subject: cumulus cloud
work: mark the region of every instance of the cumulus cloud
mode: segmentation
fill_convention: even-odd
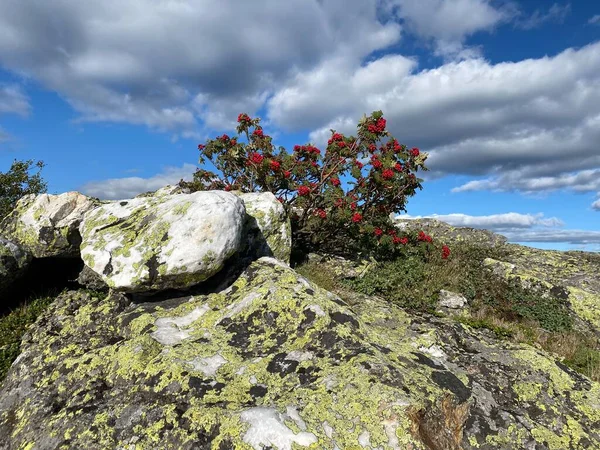
[[[510,173],[494,178],[490,178],[482,180],[473,180],[451,190],[454,192],[459,192],[489,190],[499,192],[503,191],[518,190],[525,193],[548,192],[563,189],[568,189],[578,192],[589,192],[600,191],[600,169],[594,169],[592,170],[582,170],[576,173],[558,175],[553,177],[549,176],[543,177],[532,177],[524,170],[518,170],[514,173]]]
[[[488,0],[389,0],[384,3],[388,11],[405,24],[410,32],[424,39],[433,43],[435,55],[451,59],[462,59],[475,56],[480,53],[478,49],[465,47],[464,42],[467,37],[479,31],[492,31],[496,26],[509,21],[519,12],[513,3],[508,3],[500,7],[493,7]]]
[[[591,207],[595,210],[600,211],[600,197],[599,199],[592,203]]]
[[[154,2],[152,7],[136,0],[111,0],[84,4],[75,0],[60,0],[35,4],[13,0],[0,2],[0,60],[7,69],[26,74],[38,80],[47,88],[59,92],[82,116],[79,121],[108,121],[141,124],[163,131],[193,133],[196,126],[196,113],[211,126],[220,126],[242,107],[252,114],[264,99],[264,94],[289,76],[290,72],[307,70],[329,55],[344,55],[349,58],[362,57],[397,42],[400,37],[400,27],[397,23],[377,21],[377,2],[339,0],[319,1],[291,0],[284,2],[273,0],[246,2],[224,0],[216,3],[205,0]]]
[[[568,49],[555,56],[493,65],[480,58],[446,64],[438,68],[417,72],[417,61],[400,55],[389,55],[360,67],[335,61],[326,61],[311,71],[304,71],[282,87],[269,101],[269,117],[277,124],[287,129],[312,128],[310,139],[319,145],[324,145],[332,128],[344,133],[355,134],[357,121],[363,113],[379,109],[384,111],[390,132],[408,146],[417,146],[429,152],[430,178],[454,174],[489,177],[483,183],[477,182],[460,190],[501,188],[507,190],[529,189],[539,191],[562,183],[566,189],[571,182],[579,185],[578,190],[593,189],[593,182],[579,183],[600,168],[600,155],[596,147],[600,139],[600,42],[578,49]],[[385,79],[388,69],[393,75]]]
[[[15,84],[0,84],[0,114],[5,113],[13,113],[25,117],[29,115],[31,108],[29,101],[27,97],[19,86]]]
[[[470,35],[513,22],[527,27],[564,17],[569,6],[557,4],[526,17],[515,2],[491,2],[487,0],[327,0],[270,0],[209,2],[205,0],[156,2],[152,8],[136,0],[108,0],[85,5],[75,0],[36,3],[8,0],[0,3],[0,60],[6,69],[29,76],[62,96],[81,114],[77,121],[107,121],[140,124],[181,137],[198,138],[208,130],[198,130],[199,122],[212,129],[231,129],[239,112],[255,113],[266,105],[267,122],[286,131],[311,131],[309,138],[319,145],[326,143],[330,128],[353,135],[361,114],[383,109],[391,132],[408,146],[416,146],[430,153],[426,178],[458,174],[482,178],[456,188],[461,191],[489,189],[544,191],[555,189],[592,189],[594,182],[580,180],[600,169],[600,158],[596,145],[600,140],[600,42],[542,58],[492,64],[480,56],[478,50],[464,45]],[[418,61],[410,55],[390,54],[378,58],[376,54],[400,43],[403,32],[433,43],[435,53],[451,59],[435,69],[419,70]],[[9,101],[0,101],[0,105],[22,115],[28,111],[27,99],[14,87]]]
[[[141,193],[156,190],[170,184],[176,184],[182,179],[190,181],[197,166],[190,164],[185,164],[181,167],[167,167],[160,173],[148,178],[134,177],[116,178],[105,180],[89,182],[79,189],[84,194],[106,200],[114,200],[131,198]]]
[[[487,229],[495,231],[505,231],[518,230],[536,227],[559,227],[564,225],[563,221],[555,217],[549,218],[544,218],[544,213],[532,214],[523,214],[511,212],[507,213],[481,216],[474,216],[457,213],[442,215],[418,216],[402,215],[397,217],[410,219],[429,218],[440,220],[453,226],[477,228]]]

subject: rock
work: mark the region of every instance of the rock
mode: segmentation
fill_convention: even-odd
[[[89,267],[84,265],[76,281],[81,285],[89,289],[98,291],[105,292],[109,290],[109,286],[102,278],[102,277]]]
[[[0,236],[0,294],[8,288],[24,274],[32,258],[31,254],[16,244]]]
[[[307,256],[307,260],[313,263],[317,263],[327,267],[330,270],[337,276],[343,279],[349,279],[362,278],[376,263],[375,259],[371,260],[363,259],[359,261],[354,261],[335,255],[328,255],[313,253],[309,253]]]
[[[241,198],[245,205],[247,214],[245,235],[247,236],[246,245],[255,257],[272,256],[289,264],[291,249],[291,225],[281,204],[271,192],[257,193],[234,193]]]
[[[252,263],[231,286],[223,291],[137,303],[116,292],[102,297],[79,291],[63,292],[22,339],[22,351],[0,388],[0,448],[53,449],[57,448],[274,449],[308,448],[323,449],[410,449],[456,450],[600,448],[600,385],[573,371],[543,351],[527,345],[507,342],[449,319],[432,316],[412,317],[394,305],[368,297],[350,308],[337,297],[311,283],[274,258],[262,258]]]
[[[146,197],[121,201],[103,205],[86,214],[80,228],[82,239],[81,254],[85,264],[97,273],[113,289],[125,292],[140,292],[173,288],[184,289],[204,281],[220,271],[226,260],[236,252],[240,246],[245,215],[244,203],[233,194],[221,191],[206,191],[197,193]]]
[[[183,188],[177,185],[167,185],[155,191],[151,191],[140,194],[135,197],[136,198],[154,197],[159,196],[179,194],[190,194],[190,188]]]
[[[448,245],[457,242],[468,242],[472,244],[487,247],[501,247],[505,245],[507,241],[506,237],[487,230],[478,229],[467,227],[455,227],[441,221],[434,219],[406,219],[401,216],[398,216],[392,219],[400,230],[414,231],[413,232],[422,230],[436,239]]]
[[[19,200],[14,211],[3,220],[0,226],[5,237],[19,243],[37,258],[50,257],[78,257],[81,239],[78,228],[84,214],[97,206],[98,201],[77,192],[68,192],[58,195],[41,194],[37,196],[33,194],[27,195]]]
[[[467,306],[468,302],[466,298],[463,295],[441,289],[439,295],[438,306],[446,308],[455,309],[459,309]]]
[[[542,296],[552,296],[567,300],[574,315],[578,318],[591,326],[596,333],[600,333],[600,276],[600,256],[591,253],[544,250],[512,244],[507,244],[507,251],[503,261],[487,258],[483,263],[498,276],[504,278],[517,281],[526,289],[536,291]]]

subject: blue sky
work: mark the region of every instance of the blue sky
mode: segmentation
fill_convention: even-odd
[[[546,1],[428,0],[222,0],[216,3],[203,0],[131,0],[26,2],[21,0],[0,1],[0,171],[7,171],[14,158],[43,160],[50,194],[74,190],[103,198],[125,198],[191,177],[197,162],[197,144],[223,133],[234,134],[236,117],[241,111],[263,119],[264,130],[286,149],[309,141],[323,148],[332,128],[347,135],[354,134],[362,113],[383,110],[390,132],[403,143],[430,153],[424,187],[406,205],[410,217],[437,217],[452,224],[484,228],[499,232],[515,242],[542,248],[600,251],[600,3],[587,0],[554,3]]]

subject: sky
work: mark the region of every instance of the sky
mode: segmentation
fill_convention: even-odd
[[[291,151],[294,145],[312,143],[323,149],[332,129],[353,136],[361,116],[382,109],[389,132],[403,144],[429,153],[422,190],[407,202],[407,217],[434,217],[454,225],[488,229],[507,236],[510,242],[546,249],[600,251],[600,1],[489,0],[199,0],[0,0],[0,172],[6,172],[14,159],[44,160],[49,194],[75,190],[104,199],[124,199],[190,178],[198,165],[197,145],[225,133],[233,137],[239,112],[258,117],[275,144]]]

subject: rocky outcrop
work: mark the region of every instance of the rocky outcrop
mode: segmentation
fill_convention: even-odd
[[[543,295],[551,295],[565,299],[569,302],[570,308],[577,317],[592,327],[596,332],[600,332],[600,255],[588,254],[581,252],[565,252],[536,249],[508,243],[506,247],[507,252],[502,261],[491,258],[485,260],[485,265],[497,275],[506,278],[516,280],[527,289],[536,291]]]
[[[31,254],[22,248],[17,244],[1,237],[0,238],[0,294],[16,282],[25,272],[32,258]]]
[[[600,386],[572,371],[539,349],[496,340],[491,333],[477,331],[448,319],[411,316],[392,305],[366,297],[350,307],[334,295],[315,286],[276,259],[264,258],[252,263],[229,288],[217,292],[137,303],[118,293],[95,296],[81,292],[65,292],[50,307],[24,337],[22,349],[0,391],[0,448],[52,449],[56,448],[271,449],[311,448],[334,449],[548,449],[555,450],[600,448]]]
[[[0,223],[0,228],[3,237],[17,242],[37,258],[52,257],[79,257],[79,247],[81,240],[78,228],[84,214],[97,206],[98,202],[77,192],[68,192],[60,195],[41,194],[37,196],[33,194],[27,195],[18,201],[15,210]]]
[[[70,289],[60,294],[23,336],[20,353],[0,386],[0,449],[200,449],[289,450],[294,449],[567,450],[600,448],[600,385],[575,372],[548,353],[529,345],[499,340],[493,331],[471,328],[450,315],[467,313],[468,305],[460,293],[441,291],[438,307],[453,314],[413,315],[387,302],[355,293],[347,302],[309,282],[289,267],[290,228],[281,206],[271,194],[245,194],[211,191],[189,194],[169,187],[134,199],[88,204],[79,197],[65,194],[62,210],[55,199],[27,198],[10,218],[11,232],[38,252],[34,262],[54,262],[47,254],[79,255],[78,238],[86,266],[79,275],[78,282],[98,291]],[[410,225],[450,244],[462,240],[488,247],[502,247],[501,257],[486,260],[486,266],[502,277],[517,277],[527,288],[568,298],[575,313],[592,326],[598,326],[598,260],[592,255],[539,251],[509,244],[493,233],[414,221]],[[0,283],[26,266],[30,257],[5,239],[0,241]],[[356,262],[312,254],[308,257],[334,267],[341,277],[360,278],[372,267],[373,261]],[[32,204],[48,204],[44,212],[31,212]],[[39,231],[47,216],[51,226],[44,234]],[[38,232],[24,234],[25,224]]]
[[[226,260],[239,250],[245,217],[244,203],[233,194],[220,191],[207,191],[190,194],[163,195],[138,198],[105,204],[87,213],[80,228],[82,238],[81,255],[86,265],[100,275],[110,288],[125,292],[139,292],[175,288],[180,289],[190,287],[207,279],[222,269]]]
[[[444,222],[434,219],[405,219],[400,216],[396,216],[393,220],[399,229],[413,232],[422,230],[436,239],[449,245],[456,242],[463,242],[486,247],[491,247],[502,246],[507,243],[507,238],[491,231],[467,227],[455,227]]]

